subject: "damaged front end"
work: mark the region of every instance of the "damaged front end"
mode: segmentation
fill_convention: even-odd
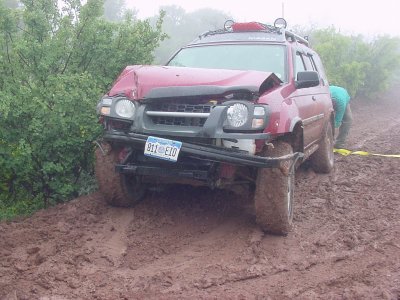
[[[150,87],[145,93],[137,83],[132,100],[125,94],[114,91],[103,98],[98,105],[98,112],[105,129],[103,140],[122,149],[121,159],[115,168],[118,173],[140,176],[143,182],[182,183],[219,187],[240,182],[247,183],[254,180],[257,168],[278,167],[282,161],[293,161],[301,154],[297,153],[280,157],[264,157],[259,154],[264,146],[273,138],[270,133],[264,131],[268,124],[271,113],[268,105],[257,103],[260,94],[278,85],[279,81],[274,74],[263,74],[263,80],[259,80],[260,84],[254,86],[232,85],[226,86],[206,84],[208,85],[187,85]],[[140,73],[137,69],[135,73],[136,82],[140,82]],[[256,78],[261,78],[258,71]]]

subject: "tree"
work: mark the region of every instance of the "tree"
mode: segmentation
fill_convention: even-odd
[[[99,0],[88,0],[84,5],[78,0],[64,0],[60,10],[57,0],[23,0],[22,9],[9,9],[0,2],[0,100],[0,191],[0,203],[29,199],[43,200],[47,203],[53,201],[62,201],[78,195],[81,174],[91,172],[94,141],[100,133],[94,109],[99,98],[110,86],[122,69],[128,64],[150,64],[153,59],[152,52],[162,39],[161,26],[162,18],[158,19],[153,28],[148,21],[135,20],[129,14],[119,23],[110,23],[103,18],[103,2]]]
[[[361,95],[364,97],[373,97],[377,94],[387,89],[400,65],[400,39],[386,36],[378,37],[371,42],[366,42],[363,36],[347,36],[337,32],[335,28],[327,28],[329,29],[315,30],[311,32],[311,41],[313,46],[320,55],[325,65],[330,83],[346,87],[352,96]]]
[[[326,68],[328,77],[331,84],[343,86],[347,89],[352,96],[355,96],[360,89],[364,84],[365,78],[370,66],[368,59],[368,46],[363,40],[361,36],[346,36],[338,32],[333,28],[315,31],[312,35],[312,41],[315,49],[320,54]]]
[[[373,97],[381,92],[386,90],[394,80],[399,79],[395,76],[398,74],[400,67],[400,38],[394,38],[387,36],[379,36],[372,41],[369,55],[370,67],[365,79],[365,84],[362,90],[363,95],[367,95]]]
[[[168,35],[168,39],[165,39],[155,51],[154,54],[156,58],[155,62],[163,65],[174,52],[194,39],[206,31],[219,29],[223,27],[225,21],[231,17],[220,11],[208,8],[197,10],[191,13],[187,13],[184,9],[178,6],[173,5],[171,6],[164,6],[160,8],[165,14],[163,22],[162,30]],[[156,20],[156,16],[153,20]]]

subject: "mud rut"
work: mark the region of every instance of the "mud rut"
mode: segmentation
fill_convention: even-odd
[[[336,156],[336,168],[330,175],[318,175],[305,165],[297,172],[294,229],[288,237],[265,235],[257,228],[251,203],[231,194],[220,192],[210,192],[204,189],[176,188],[161,194],[150,194],[146,201],[133,209],[117,209],[106,206],[98,193],[76,199],[69,203],[39,212],[30,218],[0,223],[0,299],[159,299],[184,298],[224,299],[400,299],[400,160],[376,157]],[[381,99],[380,105],[367,104],[354,100],[353,107],[355,121],[349,141],[349,148],[381,153],[400,153],[400,86]]]

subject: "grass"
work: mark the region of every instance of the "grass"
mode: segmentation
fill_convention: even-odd
[[[9,220],[14,218],[18,216],[28,216],[40,209],[45,207],[43,201],[39,200],[21,200],[13,202],[5,201],[0,199],[0,220]]]

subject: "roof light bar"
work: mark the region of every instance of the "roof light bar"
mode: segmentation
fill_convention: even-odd
[[[232,29],[234,32],[249,31],[261,31],[266,29],[267,27],[263,24],[256,22],[248,22],[246,23],[234,23],[231,25]]]

